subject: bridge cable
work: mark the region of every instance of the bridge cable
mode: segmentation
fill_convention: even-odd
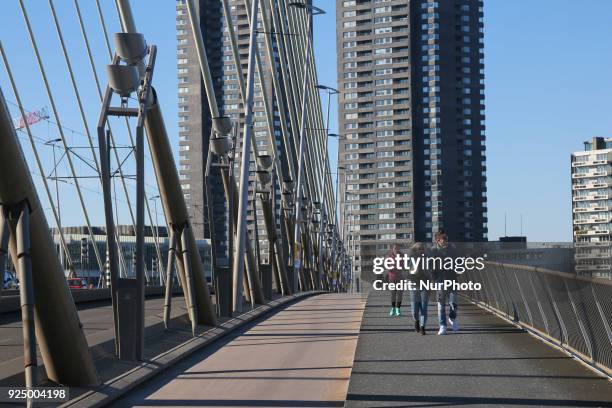
[[[36,58],[37,62],[53,112],[60,134],[62,142],[73,180],[74,180],[77,193],[84,215],[87,226],[90,239],[95,242],[93,231],[91,224],[78,179],[63,130],[61,126],[61,122],[57,108],[46,74],[40,55],[37,44],[23,0],[19,0],[20,7],[26,24],[28,33]],[[104,268],[97,245],[93,245],[94,251],[101,274]]]
[[[56,206],[55,205],[42,164],[30,126],[27,120],[23,120],[34,155],[37,166],[39,170],[46,194],[50,204],[56,224],[60,239],[60,242],[66,254],[66,258],[68,262],[69,269],[73,271],[73,261],[62,230],[60,227],[60,221]],[[23,107],[21,99],[9,64],[8,59],[1,41],[0,42],[0,52],[11,86],[13,92],[15,96],[21,117],[25,118],[26,113]]]

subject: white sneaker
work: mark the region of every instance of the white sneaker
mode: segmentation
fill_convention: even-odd
[[[447,330],[446,326],[440,326],[440,328],[437,334],[440,335],[445,335],[447,334]]]

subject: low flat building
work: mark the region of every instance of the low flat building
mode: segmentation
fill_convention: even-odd
[[[106,239],[105,228],[99,227],[92,227],[94,241],[93,243],[86,227],[78,227],[63,227],[62,231],[68,247],[69,257],[72,261],[72,271],[67,256],[61,248],[60,237],[56,229],[51,229],[50,232],[56,245],[58,255],[67,276],[72,272],[79,277],[87,279],[96,286],[100,277],[100,269],[94,249],[95,245],[101,258],[101,263],[106,264]],[[145,226],[145,265],[148,284],[159,284],[163,280],[159,273],[165,274],[168,256],[169,241],[166,227],[153,228]],[[122,277],[135,277],[135,269],[136,236],[132,225],[117,225],[120,257],[119,268]],[[211,248],[209,239],[197,239],[197,243],[204,268],[205,276],[209,282],[212,278]]]

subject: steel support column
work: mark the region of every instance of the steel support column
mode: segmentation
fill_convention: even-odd
[[[169,241],[168,256],[166,272],[165,301],[164,299],[163,318],[165,327],[168,328],[169,326],[171,312],[172,294],[173,280],[172,276],[172,272],[174,268],[174,264],[176,253],[175,254],[176,238],[176,234],[171,228],[169,231]]]
[[[37,383],[36,374],[37,364],[36,343],[34,313],[34,297],[33,278],[32,273],[29,216],[30,209],[27,202],[22,202],[16,207],[12,213],[12,218],[16,219],[15,237],[17,252],[17,257],[16,262],[18,275],[20,283],[20,305],[22,324],[24,359],[24,366],[26,387],[34,387]],[[28,407],[32,406],[33,402],[29,397],[27,403]]]
[[[0,158],[0,204],[28,202],[30,211],[29,215],[30,249],[32,265],[36,330],[40,350],[48,378],[59,383],[74,386],[92,386],[98,384],[97,375],[72,297],[66,282],[63,270],[58,260],[56,248],[49,233],[49,227],[46,220],[28,167],[17,137],[12,120],[3,95],[0,90]],[[11,239],[8,243],[12,259],[17,259],[18,252],[15,240]]]

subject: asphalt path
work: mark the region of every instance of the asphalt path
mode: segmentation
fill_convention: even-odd
[[[467,302],[459,305],[460,331],[443,336],[437,336],[437,308],[432,302],[429,306],[428,321],[428,335],[415,334],[408,299],[404,296],[403,317],[389,317],[389,294],[373,290],[368,298],[360,333],[348,394],[346,407],[453,407],[612,407],[612,383],[566,354],[508,322]]]

